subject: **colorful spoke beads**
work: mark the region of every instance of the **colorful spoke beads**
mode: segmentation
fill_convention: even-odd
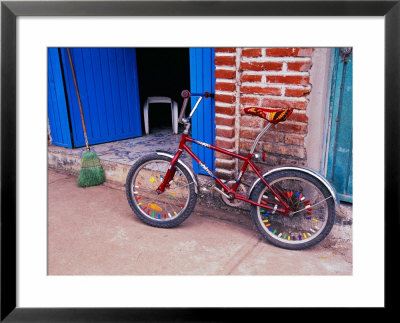
[[[151,209],[155,211],[160,212],[162,211],[162,208],[156,204],[153,204],[149,203],[148,205]]]

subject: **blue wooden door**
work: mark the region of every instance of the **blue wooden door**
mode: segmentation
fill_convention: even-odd
[[[190,70],[191,92],[196,93],[201,93],[207,91],[214,94],[215,78],[214,74],[215,66],[214,60],[215,54],[214,48],[189,48],[190,60]],[[214,99],[203,99],[192,119],[192,138],[214,145],[215,139],[215,120]],[[192,148],[194,152],[205,164],[210,170],[214,171],[215,169],[214,163],[215,157],[214,151],[210,149],[194,144],[193,143]],[[193,170],[197,173],[208,175],[198,164],[194,159],[193,161]],[[192,98],[191,103],[193,108],[197,98]]]
[[[52,143],[55,145],[65,147],[72,148],[72,142],[69,124],[69,118],[64,86],[63,81],[62,70],[60,62],[59,52],[57,48],[48,48],[48,120],[51,131]]]
[[[329,115],[329,122],[330,126],[328,138],[327,175],[327,179],[333,184],[337,191],[340,200],[348,202],[352,202],[352,169],[353,171],[352,158],[352,78],[353,74],[352,69],[352,52],[351,48],[336,48],[333,52],[333,58],[334,62],[332,74],[331,91]]]
[[[71,54],[76,74],[88,136],[89,145],[130,138],[142,135],[139,96],[136,63],[136,53],[134,48],[71,48]],[[84,137],[77,98],[67,52],[65,48],[61,48],[61,62],[64,72],[66,96],[68,102],[73,143],[75,147],[81,147],[85,145]]]

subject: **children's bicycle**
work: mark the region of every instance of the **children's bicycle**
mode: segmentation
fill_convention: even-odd
[[[261,158],[260,154],[254,153],[258,142],[272,125],[287,120],[294,108],[264,108],[260,107],[244,108],[245,113],[263,118],[269,122],[255,139],[246,157],[189,137],[190,121],[202,99],[211,98],[215,95],[206,92],[198,95],[185,90],[181,94],[184,99],[178,122],[184,125],[184,129],[177,152],[173,154],[166,151],[158,151],[142,157],[135,162],[128,173],[126,183],[126,195],[131,208],[140,220],[149,225],[162,228],[176,227],[189,217],[195,206],[200,187],[197,177],[191,168],[179,159],[184,150],[216,181],[214,188],[228,205],[234,206],[244,202],[251,204],[251,217],[257,229],[266,240],[276,246],[288,249],[298,250],[308,248],[315,245],[324,239],[332,229],[335,219],[335,204],[337,200],[335,190],[323,176],[313,170],[304,167],[290,166],[274,168],[263,173],[253,162],[251,158]],[[233,157],[243,161],[243,165],[236,180],[227,182],[217,177],[193,152],[187,145],[187,141]],[[253,183],[248,192],[244,192],[241,180],[249,165],[258,177]],[[188,117],[184,117],[187,105],[191,97],[199,97]],[[265,153],[261,154],[265,161]]]

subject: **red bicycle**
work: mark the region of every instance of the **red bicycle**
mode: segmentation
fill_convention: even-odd
[[[177,226],[190,216],[195,206],[200,187],[197,177],[191,168],[179,159],[184,150],[198,162],[201,167],[216,181],[214,188],[228,205],[235,206],[237,201],[251,203],[251,217],[257,229],[267,241],[278,247],[296,250],[308,248],[322,241],[330,232],[335,220],[335,204],[337,200],[335,190],[324,177],[315,171],[304,167],[290,166],[278,167],[262,173],[251,159],[261,155],[254,153],[257,143],[272,125],[286,120],[292,112],[292,108],[282,109],[258,108],[245,108],[245,113],[258,116],[269,121],[256,138],[246,157],[189,137],[190,121],[202,99],[211,98],[215,95],[209,93],[195,94],[186,90],[181,93],[184,100],[178,122],[184,124],[184,129],[177,152],[173,154],[166,151],[159,151],[142,157],[135,162],[128,173],[126,183],[126,195],[131,208],[140,220],[149,225],[162,228],[169,228]],[[193,152],[187,145],[187,141],[214,150],[241,160],[244,162],[236,180],[227,182],[217,177]],[[246,193],[243,187],[241,180],[249,165],[258,177]],[[188,117],[184,117],[189,99],[194,96],[198,98]]]

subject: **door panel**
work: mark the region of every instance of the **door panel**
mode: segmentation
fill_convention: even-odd
[[[71,48],[71,54],[77,79],[88,136],[89,145],[134,137],[142,136],[141,119],[136,64],[135,48]],[[75,147],[81,147],[85,145],[78,103],[70,65],[66,49],[62,47],[61,51],[66,85],[66,90],[70,112],[73,138]]]
[[[215,71],[214,57],[215,55],[214,48],[190,48],[189,52],[190,56],[190,66],[191,92],[196,93],[201,93],[206,91],[214,93],[215,82],[214,69]],[[214,145],[215,139],[215,122],[214,99],[204,99],[204,97],[192,118],[192,138]],[[193,143],[192,148],[195,153],[204,163],[207,167],[213,171],[215,170],[214,162],[215,158],[214,151]],[[198,173],[208,175],[198,164],[194,159],[193,161],[193,168],[197,174]],[[196,96],[191,101],[192,109],[196,101]]]
[[[337,191],[340,200],[348,202],[352,202],[352,110],[352,54],[351,49],[341,48],[336,48],[333,53],[334,65],[332,76],[330,106],[329,116],[330,120],[330,125],[328,141],[327,170],[327,179],[333,184]]]
[[[59,146],[72,148],[72,143],[70,131],[68,111],[62,75],[62,71],[60,63],[59,50],[56,48],[48,48],[48,118],[51,134],[53,144]]]

